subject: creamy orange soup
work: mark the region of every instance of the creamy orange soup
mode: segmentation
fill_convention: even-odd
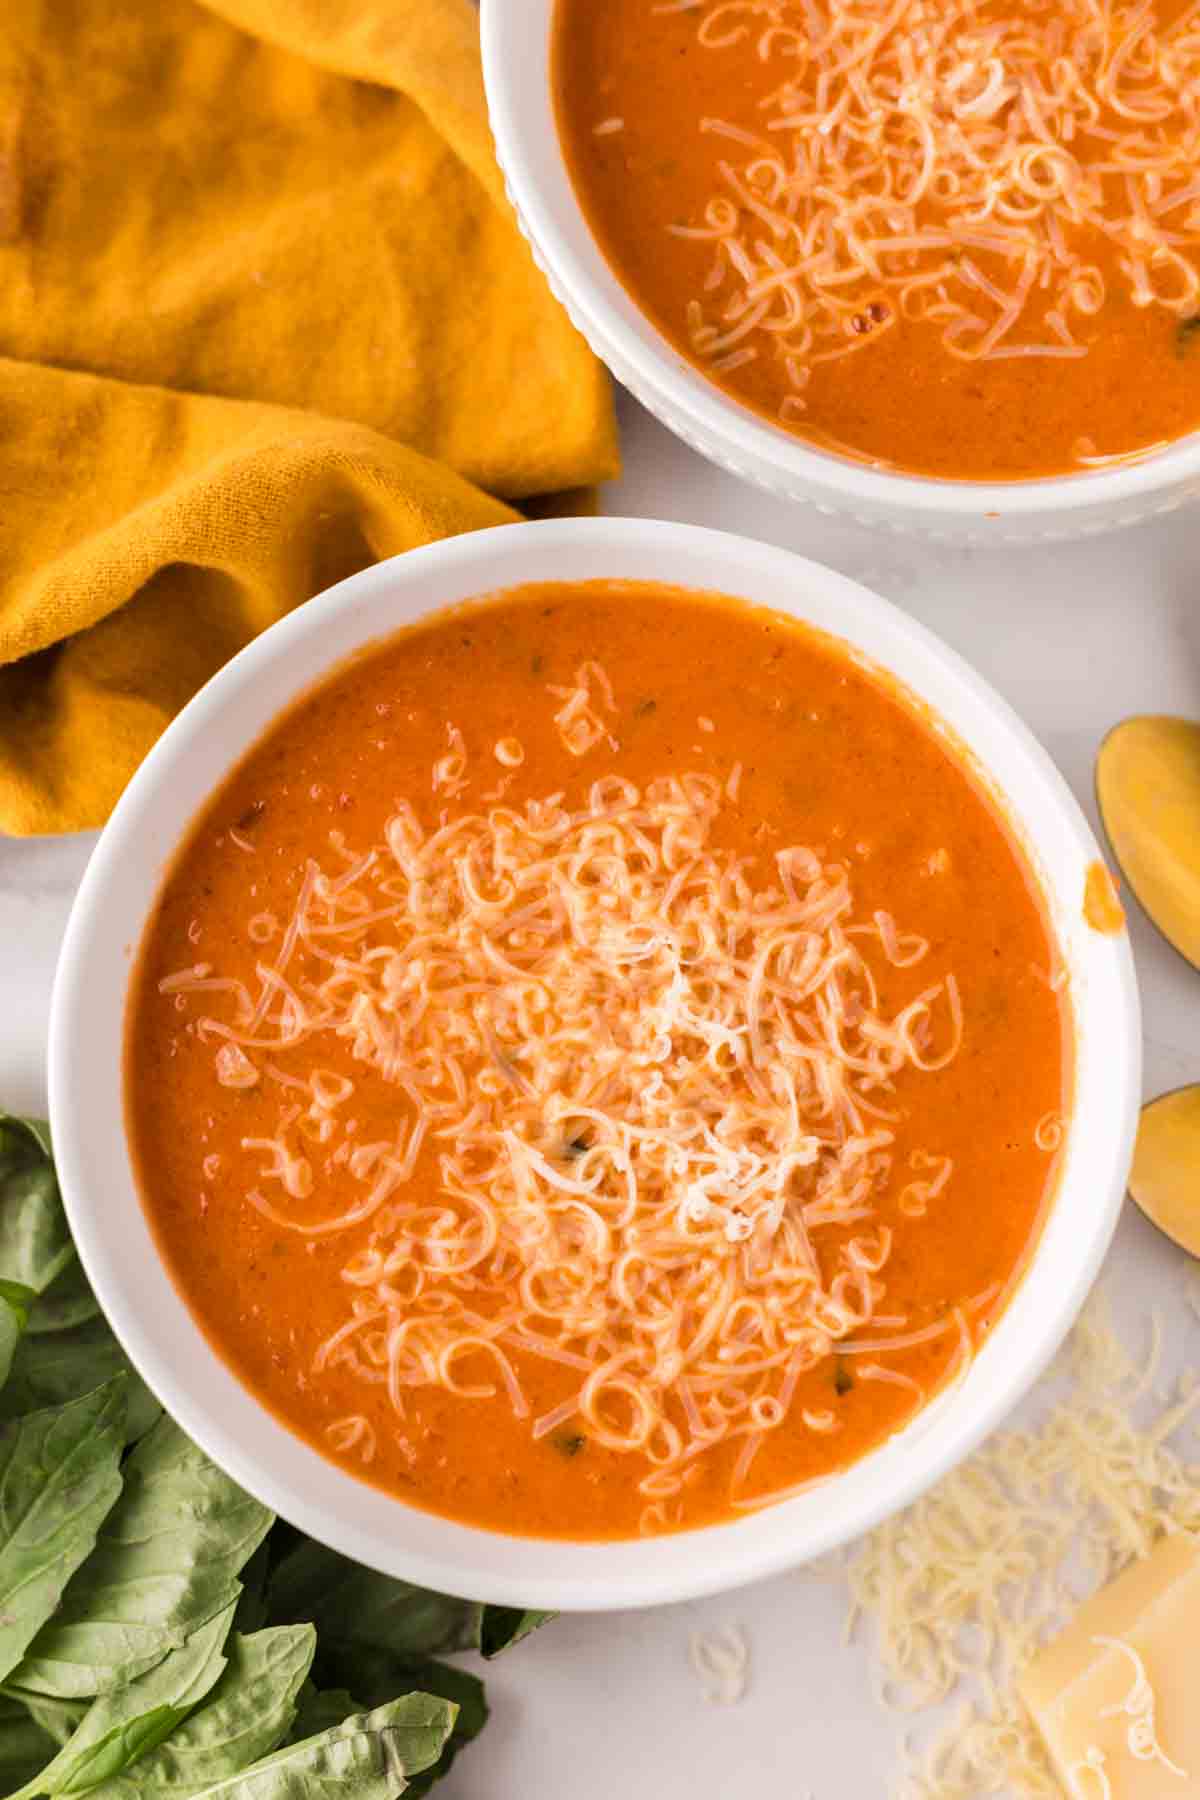
[[[1200,422],[1200,32],[1184,0],[1125,5],[1113,0],[992,0],[932,7],[915,0],[557,0],[554,76],[561,139],[582,207],[615,273],[672,344],[726,392],[802,438],[884,467],[954,478],[1006,479],[1093,469],[1193,431]]]
[[[520,589],[417,625],[344,666],[271,726],[189,828],[144,937],[127,1017],[127,1121],[147,1209],[169,1269],[212,1344],[267,1406],[330,1459],[419,1507],[516,1533],[591,1538],[671,1530],[729,1517],[843,1468],[904,1424],[974,1354],[1030,1254],[1051,1189],[1069,1082],[1069,1025],[1048,924],[1023,854],[967,765],[901,694],[813,631],[730,600],[662,588],[602,583]]]

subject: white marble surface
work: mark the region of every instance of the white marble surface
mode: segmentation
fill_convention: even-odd
[[[562,1619],[491,1672],[494,1725],[439,1792],[448,1800],[610,1800],[615,1793],[669,1800],[872,1800],[885,1794],[896,1756],[893,1729],[873,1708],[865,1651],[840,1643],[843,1598],[836,1587],[795,1574],[717,1600],[647,1613]],[[1200,587],[1197,575],[1200,510],[1083,545],[992,552],[923,546],[914,541],[872,535],[773,500],[712,469],[631,405],[625,408],[627,474],[607,496],[607,511],[678,518],[747,533],[803,552],[858,578],[913,613],[965,655],[1014,704],[1053,755],[1094,821],[1091,770],[1105,729],[1132,711],[1177,711],[1200,716]],[[44,1109],[46,1024],[54,961],[90,837],[26,844],[0,840],[0,1104],[19,1112]],[[1147,1093],[1200,1077],[1200,980],[1135,917],[1131,926],[1145,1005]],[[1165,1306],[1171,1358],[1200,1363],[1200,1333],[1179,1302],[1179,1259],[1132,1213],[1123,1223],[1105,1275],[1131,1325],[1154,1301]],[[745,1701],[725,1710],[705,1707],[685,1654],[691,1629],[741,1624],[750,1644],[753,1678]]]

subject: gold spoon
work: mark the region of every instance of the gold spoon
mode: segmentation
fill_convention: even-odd
[[[1096,794],[1105,830],[1126,881],[1154,926],[1195,967],[1200,968],[1200,724],[1169,716],[1139,716],[1124,721],[1107,734],[1096,763]]]
[[[1193,1084],[1167,1093],[1146,1105],[1142,1110],[1129,1188],[1130,1195],[1154,1225],[1195,1258],[1200,1258],[1200,1084]]]
[[[1096,761],[1096,788],[1099,807],[1113,853],[1131,890],[1156,928],[1194,967],[1200,968],[1200,723],[1170,716],[1141,716],[1124,720],[1105,738]],[[1200,1085],[1190,1085],[1163,1095],[1142,1108],[1129,1192],[1152,1223],[1190,1254],[1200,1259]]]

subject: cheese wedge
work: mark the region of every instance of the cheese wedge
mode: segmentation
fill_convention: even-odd
[[[1150,1556],[1134,1565],[1085,1605],[1064,1633],[1036,1657],[1019,1681],[1020,1693],[1043,1737],[1055,1771],[1071,1800],[1181,1800],[1200,1795],[1200,1538],[1185,1534],[1163,1538]]]

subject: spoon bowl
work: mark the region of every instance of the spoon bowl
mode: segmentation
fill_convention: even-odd
[[[1192,1084],[1167,1093],[1146,1105],[1142,1110],[1129,1186],[1131,1197],[1151,1222],[1193,1257],[1200,1259],[1200,1084]]]
[[[1103,741],[1096,763],[1096,795],[1104,827],[1127,884],[1156,929],[1194,967],[1200,969],[1200,723],[1169,716],[1134,716],[1117,725]]]

